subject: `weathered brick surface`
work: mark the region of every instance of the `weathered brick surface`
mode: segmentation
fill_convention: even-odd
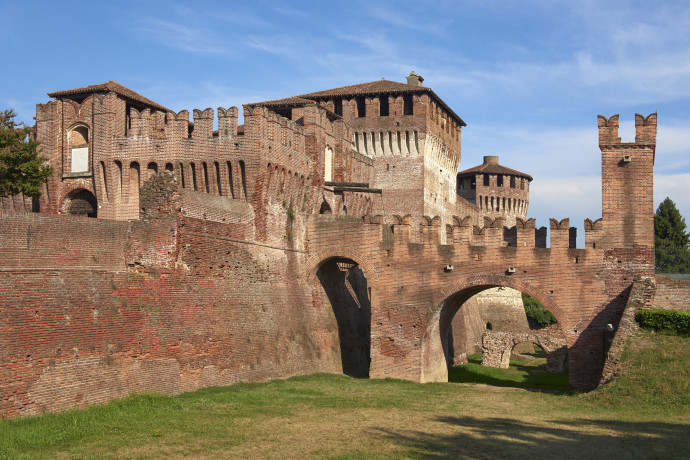
[[[656,284],[653,278],[647,277],[641,277],[635,279],[628,296],[626,305],[616,329],[613,331],[607,330],[603,333],[607,336],[608,348],[604,368],[601,375],[600,386],[612,380],[621,371],[620,364],[621,356],[627,341],[630,337],[638,328],[635,317],[638,310],[645,307],[649,307],[655,303],[655,298]]]
[[[486,366],[506,369],[509,368],[511,355],[513,351],[517,352],[517,347],[524,344],[534,344],[542,348],[547,355],[546,367],[549,372],[563,372],[567,355],[567,350],[566,343],[563,337],[559,335],[532,333],[504,332],[488,332],[483,334],[482,339],[482,365]]]
[[[653,307],[662,309],[690,311],[690,279],[677,279],[681,277],[671,275],[667,275],[655,274],[656,284],[656,290]]]
[[[587,249],[572,249],[568,220],[551,222],[551,248],[542,247],[532,221],[518,220],[507,247],[502,219],[483,219],[477,207],[457,197],[453,179],[460,157],[460,121],[432,92],[403,89],[409,93],[389,97],[389,117],[355,117],[356,99],[343,99],[343,119],[329,112],[332,97],[287,105],[251,104],[244,107],[245,125],[237,127],[237,109],[219,109],[218,130],[213,133],[212,110],[195,110],[192,125],[185,110],[177,114],[115,92],[70,93],[37,108],[37,133],[56,172],[41,201],[41,214],[5,213],[0,221],[3,256],[0,268],[0,413],[13,416],[100,402],[136,391],[177,392],[247,380],[260,380],[316,371],[345,372],[344,352],[352,352],[372,377],[396,377],[420,381],[444,381],[448,377],[444,350],[452,318],[466,300],[487,288],[504,286],[524,292],[539,300],[555,314],[569,350],[571,387],[594,388],[601,374],[606,346],[602,331],[607,323],[618,324],[634,277],[654,274],[650,215],[654,117],[639,122],[640,140],[634,144],[618,144],[602,136],[604,218],[586,228]],[[406,132],[403,150],[371,156],[353,147],[354,132],[393,132]],[[71,129],[89,127],[89,171],[71,173]],[[70,199],[78,190],[90,191],[98,202],[98,219],[53,215],[69,212]],[[375,111],[381,99],[365,96],[366,112]],[[416,129],[421,148],[404,150]],[[414,102],[414,115],[404,115],[405,100]],[[625,206],[624,194],[641,202],[640,206]],[[633,164],[613,160],[631,153]],[[356,185],[341,191],[330,182]],[[400,167],[395,177],[384,165]],[[334,180],[327,181],[327,160]],[[614,132],[604,123],[602,133]]]

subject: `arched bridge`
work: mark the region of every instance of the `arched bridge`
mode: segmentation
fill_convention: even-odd
[[[322,215],[312,217],[309,229],[309,257],[306,266],[310,268],[311,284],[318,286],[318,271],[332,260],[348,260],[358,265],[367,281],[367,295],[370,302],[370,376],[402,378],[423,382],[446,381],[448,376],[443,342],[453,316],[471,296],[491,287],[504,286],[518,290],[537,299],[554,314],[566,339],[570,363],[570,382],[572,388],[583,389],[594,387],[599,380],[608,342],[606,324],[618,325],[634,276],[653,275],[653,247],[607,248],[603,221],[589,222],[586,229],[586,249],[571,248],[569,220],[551,221],[550,248],[535,247],[534,221],[518,221],[516,245],[506,245],[502,226],[491,224],[480,229],[471,225],[468,220],[457,219],[445,228],[447,244],[441,244],[440,219],[421,218],[421,224],[408,217],[396,217],[393,225],[384,224],[381,216],[360,218]],[[316,297],[323,304],[333,300],[333,296]]]

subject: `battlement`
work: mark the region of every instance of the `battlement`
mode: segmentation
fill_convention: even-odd
[[[535,219],[516,219],[516,226],[506,227],[502,218],[483,217],[483,225],[473,225],[472,216],[453,216],[452,223],[445,225],[445,245],[457,245],[491,247],[546,248],[546,227],[536,227]],[[441,235],[442,220],[440,216],[423,216],[416,218],[408,214],[403,216],[394,215],[391,227],[386,224],[382,215],[362,215],[362,224],[375,225],[390,227],[396,244],[416,243],[421,244],[444,245]],[[550,241],[550,249],[576,249],[576,228],[570,226],[570,218],[559,220],[551,218],[550,223],[551,236]],[[597,249],[592,240],[598,238],[601,227],[600,219],[594,223],[587,218],[585,225],[589,249]],[[593,225],[596,229],[592,230]]]
[[[655,157],[657,118],[657,114],[653,113],[646,117],[637,114],[635,118],[636,142],[621,142],[618,136],[618,114],[608,118],[598,115],[599,141],[602,158],[602,214],[604,231],[600,238],[607,247],[623,247],[627,248],[644,247],[653,248],[653,169]]]
[[[189,119],[189,110],[183,110],[177,113],[147,109],[140,111],[130,106],[128,113],[129,118],[124,137],[133,138],[166,139],[179,139],[188,138],[199,140],[217,138],[221,140],[235,138],[237,134],[237,125],[238,111],[236,107],[225,108],[218,107],[218,131],[213,131],[214,111],[210,107],[203,110],[193,108],[193,123]]]
[[[600,146],[629,146],[634,143],[621,143],[621,139],[618,135],[619,129],[619,115],[617,114],[608,118],[598,114],[599,142]],[[657,119],[657,113],[655,112],[645,117],[639,114],[635,114],[635,128],[636,134],[634,144],[645,145],[656,145]]]

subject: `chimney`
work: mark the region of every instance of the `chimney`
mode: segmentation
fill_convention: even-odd
[[[499,163],[499,157],[497,156],[484,156],[484,164],[486,165],[493,164],[498,165]]]
[[[422,77],[413,71],[407,76],[407,84],[417,86],[423,86],[422,83],[424,81],[423,77]]]

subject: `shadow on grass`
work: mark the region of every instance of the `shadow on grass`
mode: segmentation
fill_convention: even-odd
[[[442,434],[420,431],[397,431],[382,429],[378,433],[401,447],[409,449],[421,458],[557,458],[561,459],[602,458],[613,459],[660,458],[667,459],[688,457],[688,425],[658,422],[630,422],[592,419],[558,420],[545,421],[538,425],[507,418],[441,417],[436,421],[449,425]]]
[[[468,364],[456,366],[449,370],[449,382],[472,383],[478,383],[496,386],[521,388],[565,392],[569,392],[568,372],[558,373],[547,372],[545,364],[536,365],[526,360],[511,360],[511,365],[509,369],[500,369],[481,366],[481,355],[469,355]]]

